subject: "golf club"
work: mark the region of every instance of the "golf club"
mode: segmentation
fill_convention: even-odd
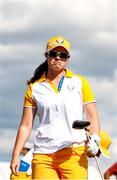
[[[87,139],[90,143],[90,136],[89,136],[87,128],[90,124],[90,122],[88,121],[83,121],[77,120],[73,122],[72,127],[72,128],[77,129],[85,129],[86,131]],[[102,179],[103,180],[104,180],[102,171],[101,170],[98,159],[97,158],[95,154],[94,156],[99,172]]]

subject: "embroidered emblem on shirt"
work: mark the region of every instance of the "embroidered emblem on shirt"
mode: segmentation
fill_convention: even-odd
[[[75,88],[73,84],[69,84],[67,87],[67,88],[70,92]]]

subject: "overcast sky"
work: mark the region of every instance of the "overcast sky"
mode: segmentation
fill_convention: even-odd
[[[26,82],[32,75],[36,67],[45,60],[43,55],[45,50],[46,44],[49,38],[60,35],[66,37],[71,43],[71,50],[72,48],[71,56],[68,67],[73,72],[84,75],[87,77],[91,84],[97,100],[97,107],[99,112],[102,130],[103,129],[109,132],[113,140],[111,148],[112,156],[110,160],[104,160],[108,165],[115,161],[117,140],[116,132],[117,122],[117,51],[117,12],[117,0],[1,0],[0,3],[0,102],[1,106],[0,111],[0,137],[2,142],[0,146],[0,160],[9,160],[18,126],[20,121],[22,110],[22,106],[24,94],[27,87]]]

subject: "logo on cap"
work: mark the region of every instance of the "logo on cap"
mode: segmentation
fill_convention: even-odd
[[[60,45],[64,43],[64,40],[58,39],[60,40],[56,40],[56,42]]]
[[[70,51],[70,43],[67,41],[68,40],[60,36],[57,36],[52,38],[48,41],[46,48],[47,51],[49,51],[55,48],[56,47],[61,46],[65,48],[69,53]]]

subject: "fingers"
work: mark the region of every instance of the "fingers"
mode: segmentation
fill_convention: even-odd
[[[15,172],[18,176],[19,165],[17,165],[15,169]]]
[[[98,152],[96,155],[98,157],[100,157],[101,153],[100,148]]]
[[[93,134],[89,139],[88,146],[88,152],[89,152],[91,156],[95,156],[98,152],[100,148],[99,145],[100,138],[97,134]]]
[[[16,174],[14,175],[18,176],[19,164],[20,163],[16,164],[11,164],[10,168],[13,174]]]
[[[99,146],[98,145],[95,141],[91,140],[90,141],[88,144],[88,152],[92,155],[96,155],[97,154],[99,150]]]
[[[89,152],[87,152],[87,156],[90,158],[94,158],[95,156],[100,157],[101,153],[100,154],[100,149],[97,154],[92,154]]]
[[[10,168],[12,172],[12,173],[16,175],[17,177],[18,175],[18,170],[17,172],[16,167],[12,167]]]

